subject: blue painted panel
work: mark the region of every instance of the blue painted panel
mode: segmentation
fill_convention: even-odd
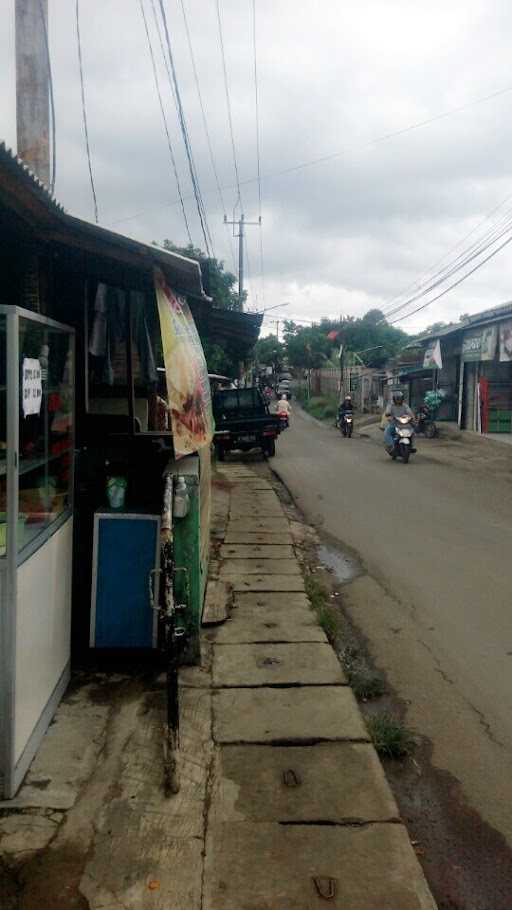
[[[153,644],[153,632],[154,614],[149,604],[148,577],[151,569],[155,568],[155,556],[157,543],[158,523],[154,518],[126,518],[103,516],[98,519],[96,604],[96,615],[94,641],[95,646],[115,648],[130,647],[152,648]]]

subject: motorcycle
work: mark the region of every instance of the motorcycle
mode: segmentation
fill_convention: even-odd
[[[389,453],[392,459],[396,460],[397,457],[401,457],[404,464],[408,464],[410,454],[416,451],[413,445],[414,437],[413,417],[406,415],[396,418],[393,449]]]
[[[340,431],[344,437],[351,438],[353,430],[353,413],[347,411],[340,415],[338,420],[338,424]]]
[[[432,439],[438,435],[438,430],[431,409],[426,405],[422,405],[419,410],[417,416],[417,432],[423,435],[427,438]]]
[[[280,421],[280,431],[281,431],[289,427],[289,417],[288,413],[283,411],[284,412],[278,412],[278,416]]]

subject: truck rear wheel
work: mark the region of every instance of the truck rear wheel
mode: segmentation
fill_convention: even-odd
[[[267,443],[264,449],[264,453],[269,457],[273,457],[276,453],[275,440],[271,440],[271,441]]]

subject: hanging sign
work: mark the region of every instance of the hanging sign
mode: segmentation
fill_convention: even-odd
[[[425,350],[423,365],[423,369],[442,369],[442,359],[440,341],[441,340],[437,339],[428,344]]]
[[[214,431],[209,378],[203,350],[189,306],[183,298],[176,296],[168,286],[161,270],[155,269],[154,278],[160,323],[167,383],[168,403],[170,407],[174,449],[176,458],[198,451],[211,443]]]
[[[500,362],[512,362],[512,320],[508,320],[508,321],[501,323],[499,327],[499,356]]]
[[[498,327],[496,323],[482,328],[465,333],[462,344],[462,358],[464,362],[493,361],[495,355],[498,336]]]
[[[22,364],[22,406],[24,417],[32,415],[39,415],[42,403],[42,373],[40,360],[31,358],[24,358]]]

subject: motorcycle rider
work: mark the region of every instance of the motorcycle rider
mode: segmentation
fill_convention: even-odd
[[[289,416],[291,412],[291,406],[287,398],[286,393],[283,393],[277,405],[277,413],[279,417],[286,417],[289,424]]]
[[[395,437],[395,428],[397,419],[404,416],[409,416],[414,421],[414,414],[411,408],[404,402],[404,393],[400,390],[395,390],[392,394],[392,399],[388,404],[384,412],[388,422],[384,432],[384,445],[389,453],[393,452]],[[415,448],[411,448],[411,452],[415,452]]]
[[[339,426],[341,426],[346,413],[353,413],[354,408],[353,406],[352,399],[350,394],[346,394],[344,400],[340,403],[338,411],[338,422]]]

